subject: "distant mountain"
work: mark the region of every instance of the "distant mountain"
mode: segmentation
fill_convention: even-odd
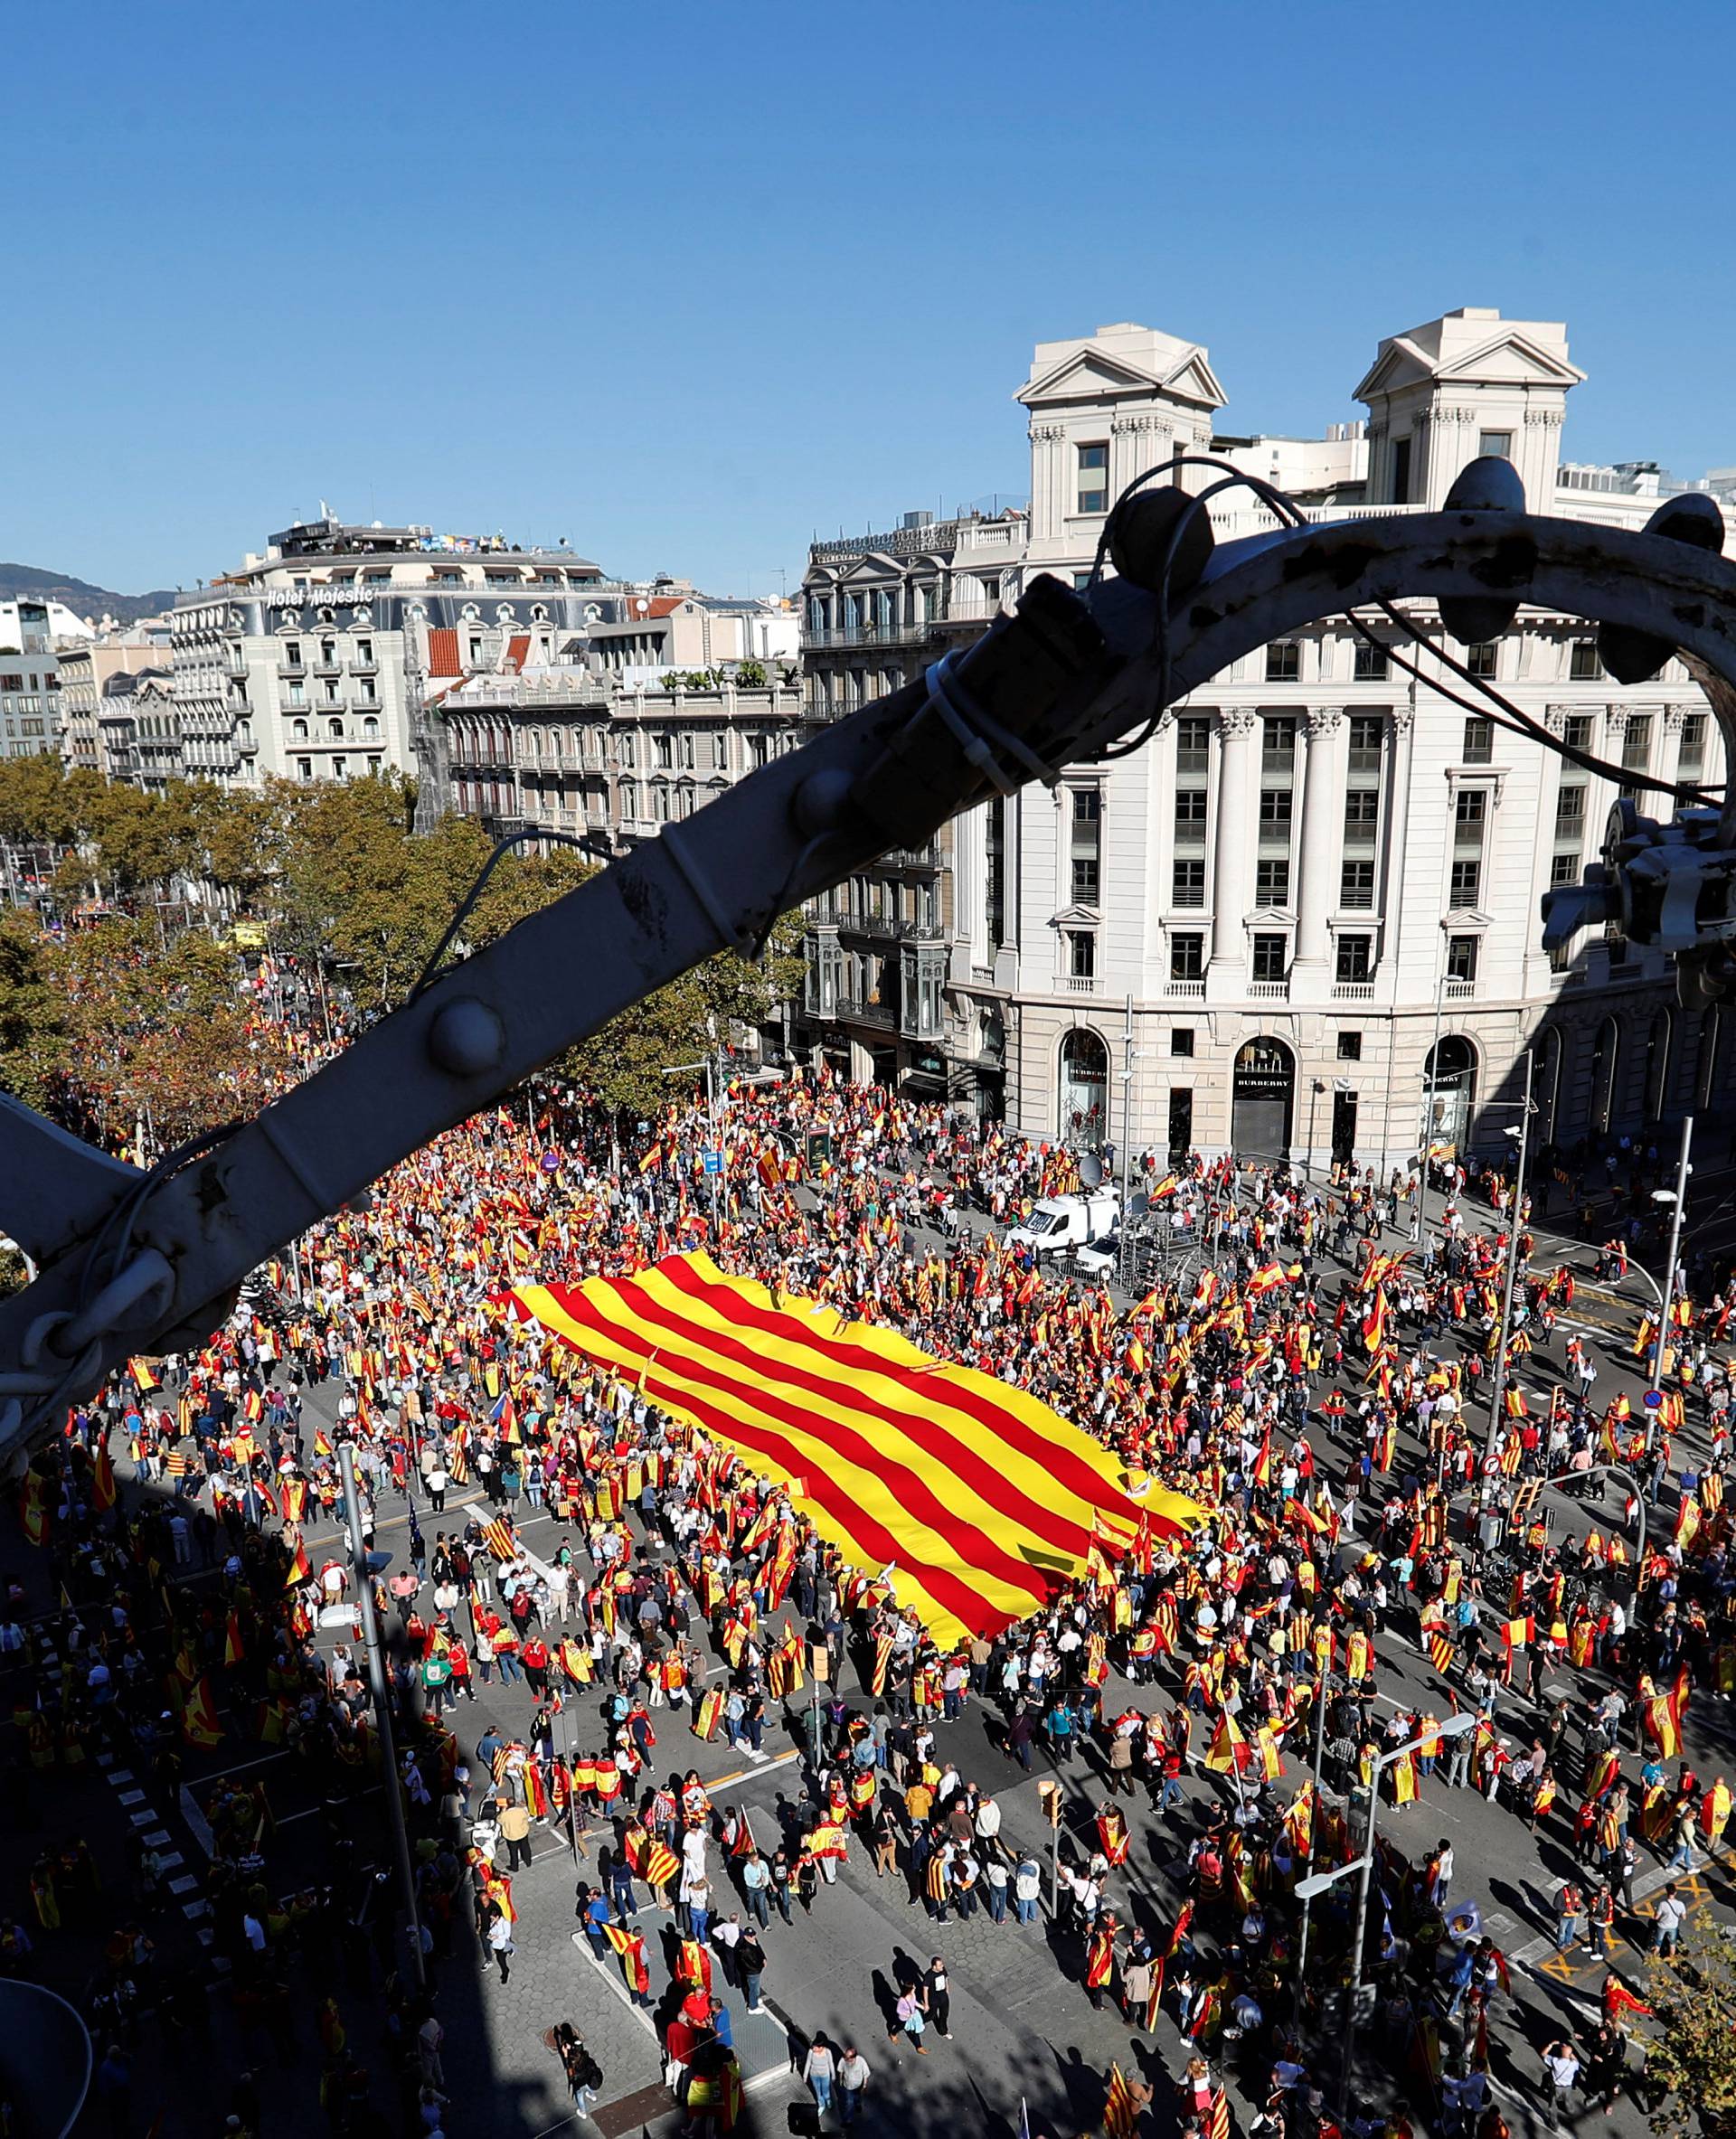
[[[82,617],[99,618],[107,614],[127,625],[159,613],[173,605],[175,590],[158,589],[136,596],[123,595],[57,572],[14,563],[0,562],[0,601],[22,598],[60,601]]]

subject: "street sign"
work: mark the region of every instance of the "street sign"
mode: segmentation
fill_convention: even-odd
[[[1643,1394],[1643,1402],[1646,1409],[1655,1410],[1662,1408],[1663,1397],[1661,1390],[1648,1389]]]
[[[722,1157],[720,1152],[712,1150],[705,1150],[702,1155],[703,1173],[707,1175],[720,1175],[722,1171]]]

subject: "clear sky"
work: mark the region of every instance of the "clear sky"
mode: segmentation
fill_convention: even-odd
[[[0,554],[131,591],[207,577],[326,499],[343,514],[571,542],[616,572],[680,572],[719,592],[795,585],[810,536],[1028,487],[1019,386],[1034,343],[1131,319],[1206,343],[1230,398],[1226,428],[1311,432],[1341,417],[1379,338],[1465,303],[1569,324],[1572,357],[1590,376],[1569,401],[1567,453],[1580,460],[1654,457],[1684,476],[1736,461],[1732,182],[1727,126],[1736,24],[1730,3],[1336,5],[1330,0],[884,0],[867,7],[667,0],[653,7],[380,0],[352,7],[92,5],[11,14],[0,159],[5,251]]]

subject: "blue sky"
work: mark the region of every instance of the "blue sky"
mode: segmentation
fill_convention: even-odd
[[[1726,4],[1363,6],[1233,0],[1190,9],[1119,1],[939,0],[842,9],[756,1],[625,11],[524,0],[508,9],[382,0],[348,10],[95,5],[14,14],[0,163],[9,326],[0,360],[10,445],[0,470],[0,557],[58,568],[128,591],[208,576],[326,497],[343,514],[571,542],[614,571],[686,573],[714,590],[775,592],[812,535],[1027,486],[1019,385],[1033,343],[1130,318],[1205,342],[1230,397],[1226,429],[1313,431],[1340,417],[1379,337],[1464,303],[1569,324],[1573,359],[1590,375],[1568,405],[1572,458],[1656,457],[1684,475],[1735,460],[1731,174],[1725,140],[1736,16]]]

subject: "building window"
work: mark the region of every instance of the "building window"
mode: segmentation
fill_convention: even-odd
[[[1173,1028],[1171,1033],[1170,1051],[1173,1057],[1193,1058],[1195,1051],[1195,1035],[1193,1028]]]
[[[1346,792],[1344,822],[1344,844],[1363,847],[1373,845],[1377,838],[1380,799],[1378,790],[1372,788],[1352,788]]]
[[[1595,640],[1583,639],[1572,642],[1570,650],[1569,674],[1571,680],[1598,681],[1603,678],[1605,673],[1598,653]]]
[[[1683,718],[1678,753],[1678,772],[1682,774],[1699,773],[1703,768],[1706,729],[1706,716],[1703,713],[1689,713]]]
[[[656,757],[656,761],[658,768],[664,769],[673,769],[673,739],[667,732],[656,734],[655,740]]]
[[[1358,1031],[1340,1031],[1336,1036],[1336,1055],[1338,1060],[1348,1061],[1361,1061],[1363,1034]]]
[[[1645,772],[1649,768],[1653,724],[1650,714],[1634,714],[1629,717],[1624,737],[1621,761],[1623,768],[1629,770]]]
[[[1344,862],[1341,871],[1341,909],[1347,910],[1372,910],[1374,903],[1374,862],[1367,860],[1351,860]]]
[[[1412,444],[1411,438],[1408,435],[1393,441],[1392,450],[1392,476],[1391,502],[1402,504],[1410,502]]]
[[[311,781],[314,776],[313,762],[310,758],[301,758],[297,760],[297,777],[302,781]]]
[[[1558,792],[1556,806],[1554,836],[1557,842],[1571,842],[1577,849],[1582,841],[1586,813],[1587,787],[1580,783],[1562,784]]]
[[[1288,903],[1289,893],[1289,863],[1288,860],[1261,860],[1257,862],[1256,899],[1258,904],[1263,907],[1282,907]]]
[[[1514,433],[1510,430],[1486,429],[1479,432],[1478,457],[1511,459]]]
[[[1550,881],[1552,886],[1576,883],[1580,876],[1580,853],[1575,851],[1557,853],[1552,857]]]
[[[1471,676],[1482,679],[1494,679],[1497,672],[1497,643],[1494,641],[1482,641],[1470,644],[1465,651],[1464,665]]]
[[[1176,723],[1176,773],[1178,777],[1204,776],[1208,772],[1211,728],[1209,718],[1191,715],[1179,718]]]
[[[991,956],[1005,943],[1006,808],[1005,796],[996,796],[986,806],[985,830],[985,919],[986,940]]]
[[[1455,845],[1461,850],[1470,848],[1481,849],[1487,814],[1487,791],[1480,787],[1461,788],[1455,796]]]
[[[1071,791],[1071,875],[1072,901],[1076,904],[1098,904],[1099,898],[1101,812],[1101,791],[1097,786],[1073,787]]]
[[[1257,982],[1278,982],[1285,979],[1287,971],[1288,937],[1280,933],[1256,933],[1252,938],[1251,976]]]
[[[1283,843],[1287,847],[1290,839],[1294,797],[1292,790],[1288,788],[1261,788],[1259,803],[1259,836],[1262,843]]]
[[[1477,975],[1479,942],[1479,937],[1468,935],[1454,935],[1448,938],[1446,966],[1447,977],[1462,982],[1473,982]]]
[[[1205,863],[1202,859],[1176,859],[1173,868],[1173,905],[1179,909],[1199,909],[1205,905]]]
[[[1265,678],[1269,682],[1295,681],[1299,679],[1299,643],[1295,641],[1285,640],[1270,643],[1266,649]]]
[[[1204,969],[1204,938],[1202,933],[1186,931],[1173,934],[1171,938],[1171,980],[1179,982],[1194,981],[1203,977]]]
[[[1456,909],[1475,909],[1477,905],[1480,884],[1480,862],[1468,861],[1454,861],[1451,866],[1449,886],[1449,907]]]
[[[1360,682],[1385,680],[1389,674],[1390,664],[1388,650],[1383,646],[1358,639],[1354,647],[1354,680]]]
[[[1377,715],[1353,715],[1349,723],[1347,770],[1351,773],[1379,773],[1381,767],[1384,723],[1384,716]]]
[[[1081,514],[1100,514],[1108,511],[1109,443],[1100,441],[1080,444],[1077,448],[1078,484],[1076,511]]]
[[[297,719],[291,722],[292,740],[309,740],[309,724],[306,719]]]
[[[1492,760],[1494,721],[1481,716],[1473,715],[1467,719],[1464,725],[1462,749],[1462,761],[1468,765],[1488,765]]]
[[[1203,847],[1206,837],[1208,808],[1207,790],[1201,788],[1177,789],[1175,799],[1175,843],[1178,848]]]
[[[1565,717],[1562,728],[1562,740],[1570,747],[1588,751],[1592,745],[1594,717],[1589,714],[1571,714]]]
[[[1087,930],[1069,931],[1069,972],[1073,979],[1087,980],[1094,978],[1096,974],[1096,938],[1093,932]]]
[[[1356,984],[1367,982],[1372,975],[1372,938],[1365,934],[1340,934],[1336,939],[1335,962],[1335,980],[1342,984]]]

